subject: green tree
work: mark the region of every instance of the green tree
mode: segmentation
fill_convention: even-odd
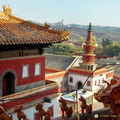
[[[103,54],[103,46],[102,45],[98,45],[95,49],[96,50],[96,54]]]
[[[112,45],[113,43],[113,41],[107,38],[105,39],[103,39],[102,42],[102,46],[104,47],[108,45]]]
[[[45,49],[45,53],[50,53],[54,54],[61,55],[73,56],[75,52],[75,50],[73,46],[64,44],[54,44],[52,47]]]
[[[85,38],[81,36],[80,38],[79,36],[78,42],[80,43],[84,43],[85,42]]]
[[[85,38],[81,36],[80,38],[79,36],[78,42],[80,43],[84,43],[85,42]],[[92,35],[93,46],[94,45],[96,45],[97,44],[96,37]]]
[[[107,55],[111,57],[120,55],[119,54],[120,50],[120,44],[114,44],[116,45],[112,44],[110,45],[108,45],[103,48],[103,52],[106,56]]]
[[[97,44],[96,37],[92,35],[93,46],[94,45],[96,45]]]
[[[117,60],[120,60],[120,54],[117,58]]]

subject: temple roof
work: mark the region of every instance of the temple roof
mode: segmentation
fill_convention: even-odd
[[[45,25],[44,26],[28,21],[22,19],[12,15],[11,13],[11,9],[9,7],[3,6],[3,12],[0,12],[0,46],[11,45],[31,44],[50,45],[54,43],[58,43],[60,42],[69,40],[69,38],[68,36],[70,32],[68,31],[57,29],[58,30],[52,29],[50,29],[50,26],[45,23]]]
[[[104,64],[102,63],[106,64],[110,64],[112,66],[113,66],[115,76],[116,75],[120,75],[120,65],[115,65],[116,64],[120,64],[120,60],[117,60],[117,57],[111,57],[110,59],[110,57],[106,59],[95,59],[95,63],[97,63],[99,67],[100,66]],[[112,65],[112,64],[113,64],[113,65]]]
[[[79,56],[75,57],[73,57],[61,55],[46,54],[44,54],[42,55],[46,57],[46,67],[59,69],[66,70],[67,70],[71,67],[75,66],[76,64],[76,66],[79,65],[80,61],[81,63],[82,61]]]

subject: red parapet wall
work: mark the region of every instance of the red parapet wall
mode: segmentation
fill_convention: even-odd
[[[1,77],[4,77],[5,73],[10,70],[14,72],[16,76],[14,77],[16,77],[17,85],[18,86],[27,84],[40,81],[45,80],[45,57],[43,56],[27,56],[29,57],[25,56],[27,57],[19,57],[13,58],[1,59],[0,62],[0,75],[4,75]],[[22,78],[22,67],[24,65],[28,65],[29,67],[28,66],[29,70],[29,76],[25,78]],[[36,75],[35,77],[34,73],[35,69],[35,64],[40,64],[40,75]]]
[[[61,92],[61,87],[60,86],[49,90],[44,91],[30,96],[18,99],[14,101],[14,100],[10,102],[6,103],[0,105],[1,106],[4,108],[4,106],[5,106],[7,110],[15,107],[16,106],[26,104],[26,103],[31,102],[38,99],[51,95],[56,93]]]
[[[120,80],[120,75],[114,75],[113,78],[119,80]]]
[[[113,71],[111,72],[110,72],[106,74],[106,78],[113,77],[114,73]]]
[[[106,69],[104,68],[94,71],[95,72],[92,71],[80,69],[78,68],[79,69],[75,68],[71,68],[70,67],[69,72],[74,73],[86,75],[90,75],[90,74],[92,75],[96,75],[104,73],[106,73]],[[93,73],[92,74],[92,72],[93,72]]]
[[[69,72],[74,73],[81,74],[90,75],[92,73],[90,71],[81,69],[71,68],[70,67]]]

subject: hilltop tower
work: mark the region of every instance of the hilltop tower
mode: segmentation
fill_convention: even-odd
[[[92,38],[92,27],[90,22],[88,30],[87,39],[84,45],[83,44],[84,54],[82,55],[83,59],[83,61],[84,62],[80,63],[80,68],[82,69],[94,71],[96,69],[97,65],[97,64],[94,63],[95,55],[93,52],[95,48],[95,45],[91,44],[93,43]]]

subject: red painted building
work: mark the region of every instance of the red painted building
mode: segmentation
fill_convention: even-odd
[[[42,56],[43,50],[43,49],[50,46],[55,43],[62,43],[60,42],[69,40],[69,31],[62,30],[58,30],[50,29],[50,26],[46,24],[43,26],[27,21],[12,15],[11,10],[9,7],[3,6],[3,12],[0,12],[0,106],[4,107],[4,108],[9,114],[13,114],[13,118],[16,119],[16,117],[13,110],[16,105],[23,105],[24,107],[24,111],[30,115],[27,117],[36,120],[35,115],[36,117],[35,109],[34,105],[38,102],[43,102],[44,98],[47,97],[51,99],[51,103],[44,103],[44,108],[45,110],[49,109],[51,114],[53,114],[50,116],[58,116],[59,112],[59,110],[57,114],[56,109],[60,108],[58,103],[57,105],[57,97],[60,95],[57,93],[61,92],[61,86],[59,83],[45,80],[45,58],[46,57]]]
[[[92,38],[92,29],[90,24],[88,31],[88,37],[84,46],[83,62],[78,66],[69,68],[67,71],[58,69],[45,68],[45,57],[42,55],[44,48],[48,47],[55,43],[60,43],[69,40],[69,31],[62,30],[58,30],[50,29],[50,26],[46,24],[43,26],[35,24],[12,15],[10,7],[3,6],[3,12],[0,13],[0,71],[0,106],[4,107],[8,114],[12,114],[14,119],[16,120],[16,116],[13,110],[15,106],[20,105],[24,105],[24,112],[29,116],[27,117],[33,120],[37,120],[37,115],[35,111],[35,104],[39,102],[43,102],[45,97],[51,98],[51,103],[44,103],[44,109],[50,111],[52,117],[55,117],[59,116],[59,104],[56,97],[59,97],[59,92],[61,92],[61,85],[68,83],[69,88],[74,90],[79,89],[83,86],[84,89],[90,90],[94,90],[98,88],[97,84],[101,84],[103,80],[107,79],[111,79],[115,71],[110,67],[106,68],[102,68],[97,70],[97,65],[94,62],[94,58],[95,56],[93,52],[95,47],[92,43],[91,36]],[[85,84],[85,80],[91,75],[89,79]],[[45,73],[49,73],[45,77]],[[67,78],[67,82],[63,80]],[[92,71],[96,70],[95,72]]]
[[[1,67],[0,71],[2,82],[2,87],[1,86],[0,88],[2,88],[2,97],[3,96],[23,91],[24,90],[30,89],[29,85],[33,83],[37,83],[39,84],[35,87],[46,84],[45,83],[45,58],[42,56],[25,56],[27,57],[22,57],[6,58],[2,58],[0,61],[0,67]],[[24,86],[24,85],[28,88],[24,88],[22,86]]]

